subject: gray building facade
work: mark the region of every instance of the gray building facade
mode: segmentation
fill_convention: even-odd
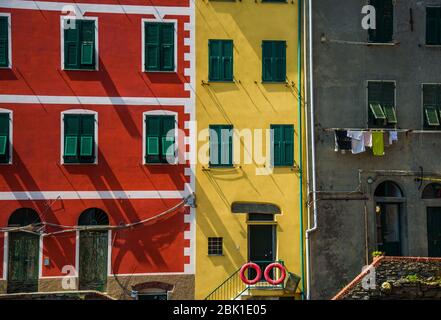
[[[441,256],[441,128],[440,124],[441,80],[441,2],[437,0],[353,0],[343,1],[320,0],[312,2],[312,37],[314,116],[314,132],[317,187],[308,194],[316,193],[317,219],[317,230],[310,234],[310,291],[312,299],[327,299],[332,297],[362,271],[362,267],[370,263],[373,251],[381,251],[391,256]],[[374,146],[365,148],[365,152],[353,154],[351,150],[335,152],[335,133],[336,129],[367,132],[366,140],[374,133]],[[376,31],[368,31],[362,27],[363,7],[370,4],[376,7]],[[384,155],[374,155],[373,148],[382,149],[378,138],[380,132],[384,140]],[[309,156],[313,146],[309,142]],[[396,139],[389,144],[389,137]],[[310,200],[310,208],[315,204]]]

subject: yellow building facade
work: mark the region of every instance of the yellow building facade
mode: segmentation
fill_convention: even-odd
[[[300,35],[298,15],[299,1],[275,2],[264,2],[260,0],[224,1],[196,0],[196,114],[198,138],[198,162],[196,168],[197,223],[196,234],[196,299],[245,299],[263,296],[284,297],[299,297],[305,283],[303,267],[303,233],[306,217],[304,184],[306,175],[301,179],[302,171],[306,172],[305,150],[304,113],[299,92],[303,81],[299,74],[302,64],[299,54]],[[279,261],[284,264],[290,276],[281,285],[273,286],[260,282],[253,286],[246,288],[239,276],[239,269],[248,261],[255,261],[263,270],[271,261]],[[240,151],[240,161],[219,166],[207,161],[204,157],[212,160],[214,145],[211,141],[215,126],[234,129],[232,141],[233,156],[236,160]],[[280,272],[273,272],[272,277],[278,277]],[[292,282],[299,282],[296,290]],[[292,142],[293,154],[289,155]],[[255,275],[245,272],[249,278]]]

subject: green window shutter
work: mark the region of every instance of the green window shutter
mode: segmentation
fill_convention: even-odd
[[[376,103],[373,103],[369,105],[370,107],[370,109],[375,119],[379,120],[379,119],[383,120],[386,119],[386,115],[384,113],[382,108],[380,104]]]
[[[220,165],[223,166],[232,166],[233,164],[232,158],[233,154],[232,143],[232,126],[221,126],[220,139],[220,148],[219,152],[220,156]]]
[[[221,60],[222,76],[222,80],[227,81],[232,81],[233,79],[233,41],[231,40],[225,40],[223,41],[222,42],[222,55]]]
[[[8,67],[9,65],[9,50],[8,46],[9,46],[8,22],[8,18],[6,17],[0,17],[0,67]]]
[[[65,145],[64,156],[69,157],[75,157],[79,154],[77,153],[78,143],[78,137],[76,136],[66,136],[65,139]]]
[[[82,135],[81,137],[80,146],[80,156],[82,156],[91,157],[93,154],[93,137],[91,136],[86,136]]]
[[[175,152],[174,144],[175,142],[174,134],[175,124],[175,116],[162,116],[161,119],[161,154],[163,157],[163,161],[165,162],[167,161],[166,157],[174,156]]]
[[[161,58],[161,71],[174,71],[174,24],[161,24],[161,50],[160,54]]]
[[[397,124],[397,120],[395,108],[393,106],[389,105],[385,105],[383,108],[384,113],[386,117],[388,123],[391,124]]]
[[[66,69],[79,69],[80,67],[79,55],[80,47],[80,38],[81,20],[75,20],[75,29],[64,29],[64,57],[65,61],[64,64]]]
[[[218,81],[222,79],[221,70],[221,63],[222,45],[221,41],[217,40],[209,40],[209,80],[212,81]]]
[[[220,151],[219,153],[221,142],[221,128],[222,127],[213,125],[209,127],[209,162],[210,166],[218,166],[220,163]]]
[[[273,51],[273,46],[271,41],[263,41],[262,46],[262,81],[273,81],[272,74],[273,76],[273,65],[272,61],[273,61],[272,55]]]
[[[160,71],[160,24],[156,23],[146,23],[145,26],[145,70],[150,71]]]
[[[293,166],[294,164],[294,127],[291,125],[283,125],[283,146],[284,162],[283,160],[284,165],[289,166]]]
[[[81,20],[81,47],[80,49],[81,59],[80,61],[82,65],[89,67],[94,67],[95,63],[94,64],[95,56],[95,21],[87,20]]]
[[[273,166],[278,166],[282,165],[282,157],[283,159],[282,151],[283,145],[282,147],[283,135],[282,127],[279,125],[271,125],[273,143],[272,144],[273,164]]]
[[[284,41],[274,41],[273,49],[274,51],[274,65],[273,69],[275,73],[274,77],[273,77],[275,81],[279,81],[281,82],[286,81],[286,42]]]
[[[441,43],[441,8],[430,7],[426,7],[426,44],[431,45],[440,45]]]
[[[78,139],[80,132],[80,115],[76,114],[65,114],[64,117],[64,158],[65,162],[72,163],[77,162],[78,150]]]
[[[10,114],[8,113],[1,113],[0,116],[0,163],[8,163],[10,159],[9,143],[10,118]]]
[[[146,123],[146,155],[145,155],[147,163],[154,163],[160,161],[160,149],[161,117],[159,116],[147,116],[145,121]]]
[[[432,107],[426,107],[425,109],[425,113],[426,119],[428,126],[439,126],[440,124],[440,123],[438,115],[438,111],[436,108]]]
[[[383,14],[382,19],[383,17],[382,28],[382,37],[381,35],[382,42],[387,43],[392,41],[393,37],[393,18],[394,10],[393,1],[391,0],[382,0],[383,4]]]

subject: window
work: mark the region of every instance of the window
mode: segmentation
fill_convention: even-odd
[[[424,123],[424,128],[426,129],[437,130],[441,129],[441,84],[423,84],[423,101]]]
[[[209,40],[209,81],[233,81],[233,40]]]
[[[426,10],[426,45],[441,45],[441,7],[427,7]]]
[[[176,121],[174,116],[154,115],[148,115],[145,119],[146,128],[145,126],[146,133],[145,144],[146,142],[145,151],[145,163],[174,163],[175,159],[175,125]]]
[[[223,255],[223,238],[221,237],[209,237],[208,240],[208,255]]]
[[[174,23],[166,23],[146,22],[144,26],[144,53],[145,57],[144,66],[144,71],[158,71],[167,72],[174,71],[175,65],[175,56]]]
[[[369,127],[387,127],[391,128],[395,127],[397,123],[397,119],[395,107],[395,83],[391,81],[368,81],[368,123]]]
[[[294,129],[293,125],[271,125],[272,139],[273,166],[294,166]]]
[[[95,20],[67,19],[64,23],[64,69],[69,70],[96,70],[96,37],[95,33],[96,29]]]
[[[370,0],[370,4],[375,7],[376,11],[376,29],[369,29],[369,42],[376,43],[388,43],[392,41],[393,33],[393,14],[394,16],[393,0]]]
[[[262,82],[286,82],[286,41],[263,41],[262,46]]]
[[[10,141],[10,121],[11,115],[12,114],[3,112],[4,113],[0,113],[0,163],[6,164],[4,163],[10,163],[11,157],[10,152],[11,154]]]
[[[10,66],[9,47],[9,17],[7,16],[0,16],[0,67],[6,68]]]
[[[229,125],[210,125],[209,130],[210,128],[209,138],[210,142],[209,149],[210,157],[210,161],[209,165],[212,167],[229,167],[233,166],[232,155],[233,151],[232,144],[232,134],[233,126]]]
[[[64,114],[63,120],[64,122],[64,151],[63,155],[64,163],[95,163],[95,116],[91,114]]]

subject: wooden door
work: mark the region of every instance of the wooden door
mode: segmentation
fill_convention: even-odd
[[[80,231],[79,258],[79,290],[89,290],[106,291],[107,277],[108,269],[107,271],[108,249],[108,231]]]
[[[34,292],[38,291],[38,280],[39,272],[38,268],[39,250],[39,237],[40,236],[24,232],[10,232],[8,236],[9,253],[8,260],[8,276],[7,293]]]
[[[427,226],[428,248],[428,257],[441,257],[441,207],[427,207]]]

